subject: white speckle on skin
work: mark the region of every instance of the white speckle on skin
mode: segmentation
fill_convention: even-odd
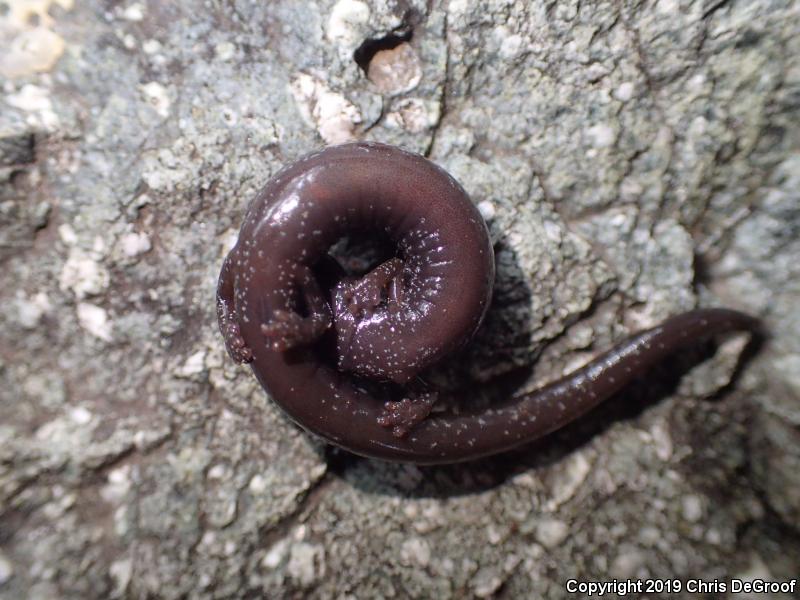
[[[82,302],[77,305],[77,315],[79,324],[88,332],[92,335],[104,341],[111,341],[112,324],[104,308],[88,303]]]

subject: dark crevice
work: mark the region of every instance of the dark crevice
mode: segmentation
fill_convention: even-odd
[[[406,11],[403,17],[402,24],[382,37],[365,40],[354,52],[353,58],[365,74],[368,72],[369,65],[374,56],[380,51],[391,50],[402,44],[412,40],[414,29],[422,20],[421,16],[415,11],[410,9]]]

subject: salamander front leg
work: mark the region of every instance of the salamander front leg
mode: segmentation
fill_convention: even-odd
[[[303,316],[294,310],[277,309],[272,312],[268,321],[261,324],[260,328],[269,345],[273,350],[284,351],[300,346],[308,345],[316,342],[332,326],[332,317],[329,305],[312,273],[309,271],[304,273],[299,283],[301,295],[308,314]]]
[[[403,261],[398,258],[393,258],[384,262],[362,277],[354,280],[343,280],[337,287],[336,294],[337,314],[344,310],[348,311],[351,316],[358,319],[370,316],[381,303],[386,302],[391,312],[395,312],[401,300]]]
[[[239,323],[236,317],[234,299],[234,280],[235,274],[231,268],[230,255],[223,264],[217,291],[217,310],[218,322],[225,344],[226,349],[233,360],[239,363],[250,363],[253,359],[252,350],[247,346],[241,332]]]

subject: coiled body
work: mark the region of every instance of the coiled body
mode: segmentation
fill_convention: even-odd
[[[655,328],[636,334],[575,372],[539,390],[480,412],[431,412],[437,393],[414,388],[413,380],[418,373],[468,341],[480,325],[490,300],[494,276],[493,253],[485,224],[460,185],[445,172],[423,157],[381,144],[357,143],[331,147],[303,159],[274,176],[251,204],[236,245],[223,264],[217,295],[219,323],[228,351],[235,360],[250,363],[255,375],[277,403],[302,427],[353,452],[372,457],[425,464],[457,462],[500,452],[537,438],[565,425],[614,393],[667,354],[709,335],[756,326],[754,318],[726,309],[697,310],[674,317]],[[344,236],[374,236],[395,250],[387,260],[362,277],[349,277],[327,253],[332,244]],[[398,398],[375,397],[362,382],[366,379],[409,385],[409,392]]]

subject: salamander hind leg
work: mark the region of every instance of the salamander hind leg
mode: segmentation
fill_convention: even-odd
[[[428,392],[413,393],[399,401],[390,401],[385,403],[383,410],[377,421],[379,425],[392,429],[393,435],[398,438],[405,438],[413,428],[427,418],[431,412],[438,398],[438,394],[434,391]]]

